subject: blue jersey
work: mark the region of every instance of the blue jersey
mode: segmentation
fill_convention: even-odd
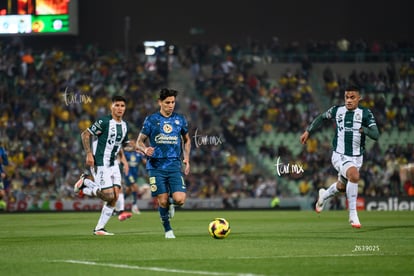
[[[146,167],[149,170],[153,169],[169,171],[174,171],[181,170],[182,141],[182,137],[188,133],[188,125],[187,121],[183,115],[173,112],[170,117],[165,117],[158,112],[146,117],[141,132],[141,133],[149,137],[150,146],[155,148],[154,153],[150,158],[149,156]]]
[[[0,173],[4,172],[3,165],[5,166],[9,165],[7,152],[6,151],[3,147],[0,147]]]
[[[127,177],[126,175],[127,178],[131,176],[136,180],[138,178],[139,166],[139,165],[142,161],[143,157],[140,153],[133,151],[125,151],[124,153],[127,161],[129,165],[129,171]]]

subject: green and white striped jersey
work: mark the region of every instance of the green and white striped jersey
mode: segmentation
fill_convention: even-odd
[[[124,121],[118,122],[113,119],[111,115],[108,115],[98,119],[87,129],[94,137],[92,144],[95,161],[95,166],[113,166],[122,145],[129,142],[128,135],[128,124]]]
[[[349,156],[359,156],[363,154],[365,149],[365,143],[366,135],[360,132],[360,127],[370,127],[376,125],[376,122],[373,114],[369,109],[362,107],[358,107],[354,110],[350,111],[344,105],[340,106],[333,106],[321,115],[323,119],[328,119],[335,120],[336,126],[335,136],[333,140],[333,149],[335,152]]]

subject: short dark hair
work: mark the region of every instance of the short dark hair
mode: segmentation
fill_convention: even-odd
[[[160,90],[159,95],[159,100],[163,101],[165,99],[168,97],[172,96],[176,97],[178,93],[178,91],[171,89],[164,88]]]
[[[354,85],[350,85],[345,88],[345,92],[348,91],[354,91],[360,93],[360,88],[358,86]]]
[[[120,101],[124,102],[126,105],[126,99],[122,96],[118,95],[114,95],[112,98],[112,103],[114,103]]]

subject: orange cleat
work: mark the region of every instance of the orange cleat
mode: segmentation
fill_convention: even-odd
[[[132,213],[128,212],[122,212],[118,217],[119,221],[123,221],[132,217]]]

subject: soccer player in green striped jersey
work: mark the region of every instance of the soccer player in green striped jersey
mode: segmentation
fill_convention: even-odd
[[[322,210],[327,199],[341,192],[346,192],[348,202],[349,216],[349,222],[353,228],[360,228],[361,224],[357,215],[356,204],[358,193],[358,182],[360,179],[360,175],[359,171],[363,163],[363,156],[365,148],[366,135],[372,139],[377,140],[379,136],[378,128],[373,114],[369,109],[358,106],[361,96],[358,87],[350,87],[345,90],[344,96],[345,100],[345,105],[335,106],[330,108],[316,117],[307,128],[300,138],[301,143],[305,144],[308,139],[322,124],[326,120],[334,120],[336,125],[335,135],[333,139],[332,148],[333,151],[331,160],[334,167],[338,172],[338,180],[327,189],[320,189],[318,199],[315,206],[315,211],[319,214]]]
[[[129,143],[128,133],[129,129],[128,124],[122,119],[126,109],[126,99],[121,96],[114,96],[112,99],[111,114],[100,118],[93,123],[90,127],[81,133],[83,147],[86,153],[86,165],[93,170],[96,165],[96,173],[93,173],[94,181],[87,179],[84,173],[74,186],[74,191],[78,193],[81,189],[85,195],[100,197],[105,203],[102,208],[101,214],[97,224],[94,230],[94,235],[114,235],[106,230],[105,226],[111,217],[115,207],[121,187],[121,180],[122,178],[117,157],[118,153],[123,155],[122,147]],[[129,166],[125,159],[125,166]],[[133,214],[129,213],[129,217]]]

